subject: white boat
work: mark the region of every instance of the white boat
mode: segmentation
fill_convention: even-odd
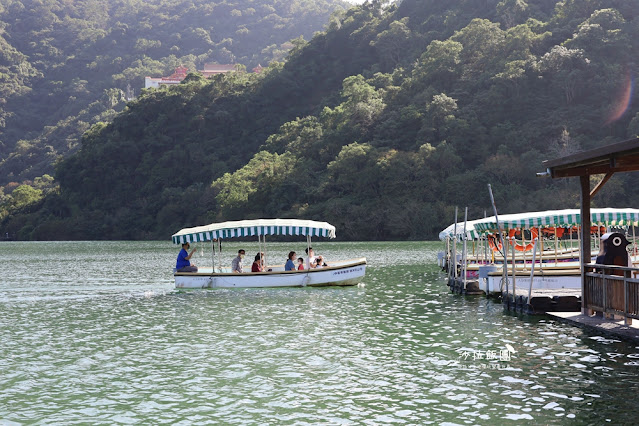
[[[578,227],[581,225],[580,211],[576,209],[561,210],[499,215],[500,231],[506,234],[506,253],[507,281],[512,282],[513,276],[518,283],[534,290],[581,289],[580,252],[574,248],[572,237],[567,248],[560,250],[556,232],[554,241],[544,241],[542,230]],[[440,233],[440,239],[445,240],[448,246],[446,258],[442,258],[442,267],[446,264],[447,259],[452,259],[450,241],[466,240],[483,243],[483,255],[478,251],[468,258],[465,267],[467,279],[479,279],[478,288],[487,293],[500,293],[504,285],[502,247],[487,248],[486,235],[494,235],[498,230],[497,220],[493,217],[466,222],[466,234],[464,234],[463,224],[451,225]],[[605,230],[612,227],[628,229],[639,224],[639,209],[592,208],[591,213],[591,223],[594,228],[593,232],[600,237]],[[519,244],[514,237],[514,233],[522,230],[535,231],[535,237]],[[630,260],[634,263],[639,262],[636,245],[630,255]],[[599,243],[599,238],[595,237],[592,242]],[[515,260],[514,268],[512,262],[513,256]],[[634,234],[631,241],[635,241]]]
[[[199,268],[197,272],[174,272],[175,287],[181,289],[222,288],[253,288],[343,286],[355,285],[360,283],[365,274],[367,262],[365,257],[348,260],[329,260],[326,267],[289,271],[285,271],[283,265],[266,266],[267,272],[232,273],[229,268],[215,267],[215,254],[213,254],[213,266],[208,268]],[[198,227],[182,229],[171,237],[175,244],[210,241],[219,245],[222,239],[257,236],[261,252],[266,235],[306,236],[308,247],[312,236],[320,237],[335,238],[335,227],[325,222],[294,219],[259,219],[216,223]]]

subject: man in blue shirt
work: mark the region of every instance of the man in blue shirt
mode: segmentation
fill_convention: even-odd
[[[186,251],[190,248],[189,242],[182,244],[182,248],[178,255],[176,265],[176,272],[197,272],[198,268],[193,264],[190,263],[190,259],[196,250],[196,248],[193,249],[190,254]]]
[[[288,259],[285,265],[285,271],[292,271],[296,270],[295,261],[297,258],[295,251],[291,251],[288,256]]]

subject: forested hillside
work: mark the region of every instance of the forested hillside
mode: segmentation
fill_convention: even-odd
[[[299,40],[284,64],[276,63],[260,75],[236,74],[205,80],[194,75],[177,87],[148,91],[131,103],[109,123],[97,124],[84,134],[80,151],[59,164],[55,172],[61,191],[44,197],[34,181],[19,212],[4,220],[2,228],[23,238],[165,238],[180,228],[218,220],[263,217],[296,217],[327,220],[337,226],[342,239],[429,239],[451,221],[454,205],[469,206],[474,217],[489,207],[486,184],[492,183],[501,213],[576,206],[579,200],[572,182],[536,179],[541,160],[636,136],[639,132],[639,105],[632,89],[639,53],[639,0],[518,0],[448,1],[408,0],[388,5],[376,0],[334,16],[324,31],[305,44]],[[639,194],[636,174],[616,175],[594,199],[598,206],[630,206]]]
[[[177,66],[184,65],[192,71],[202,69],[205,63],[240,64],[250,70],[257,65],[283,59],[293,44],[289,41],[302,36],[307,40],[324,28],[334,10],[348,4],[340,0],[101,0],[0,0],[0,185],[33,179],[46,173],[53,174],[54,163],[78,147],[81,135],[98,121],[109,121],[126,106],[127,96],[139,94],[146,76],[169,76]]]

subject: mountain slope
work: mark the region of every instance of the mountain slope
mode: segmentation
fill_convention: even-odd
[[[144,84],[144,76],[168,76],[181,63],[194,72],[208,62],[237,63],[249,68],[282,59],[293,45],[288,41],[302,36],[309,40],[315,31],[321,30],[333,11],[342,9],[348,4],[340,0],[216,0],[153,0],[142,2],[131,0],[108,1],[90,0],[67,1],[59,0],[0,0],[0,82],[0,185],[32,179],[45,173],[53,174],[53,163],[78,149],[80,136],[97,121],[109,121],[125,107],[127,89],[138,95]]]
[[[163,238],[181,227],[216,220],[262,217],[302,217],[327,220],[339,227],[341,237],[356,239],[431,238],[452,219],[453,205],[470,206],[472,216],[480,216],[487,207],[486,183],[492,183],[501,212],[572,207],[578,202],[571,182],[535,179],[541,160],[633,136],[639,133],[639,110],[631,92],[632,77],[638,70],[633,60],[639,52],[638,1],[453,1],[447,2],[406,0],[382,9],[379,2],[370,2],[331,19],[326,32],[317,35],[307,44],[299,42],[284,65],[275,65],[261,76],[241,74],[206,81],[193,77],[178,87],[144,94],[109,124],[97,126],[85,134],[81,150],[56,168],[62,192],[27,205],[37,213],[13,215],[3,226],[25,238]],[[613,178],[595,201],[601,205],[625,205],[639,192],[633,173]]]

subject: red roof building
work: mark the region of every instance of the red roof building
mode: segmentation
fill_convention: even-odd
[[[161,85],[167,85],[178,84],[187,77],[188,72],[188,68],[182,66],[177,67],[172,75],[168,77],[155,78],[149,77],[145,77],[145,88],[157,88]]]
[[[206,78],[207,78],[213,75],[221,74],[231,72],[236,72],[236,64],[220,64],[210,63],[204,65],[204,69],[200,71],[201,74]]]

